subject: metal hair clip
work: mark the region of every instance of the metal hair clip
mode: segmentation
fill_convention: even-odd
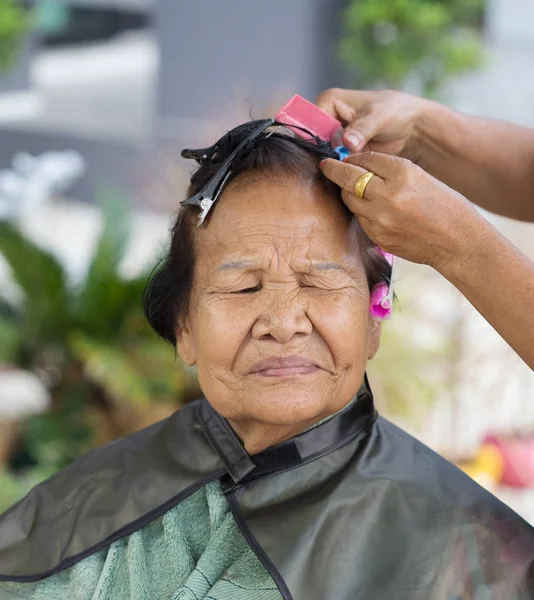
[[[282,125],[278,125],[280,126],[275,127],[266,135],[264,139],[266,139],[270,137],[274,134],[279,132],[284,126]]]
[[[210,147],[198,149],[186,149],[182,150],[181,154],[182,158],[191,159],[195,160],[198,164],[202,165],[205,161],[213,161],[214,156],[216,155],[219,149],[218,145],[216,144]]]
[[[258,137],[269,127],[275,123],[274,119],[270,118],[265,120],[253,131],[247,136],[222,164],[218,170],[203,188],[198,192],[189,198],[181,202],[181,206],[198,206],[201,210],[197,226],[201,226],[222,191],[227,180],[231,173],[231,167],[233,162],[240,151],[250,142]],[[211,149],[205,149],[197,151],[191,150],[186,151],[192,159],[198,160],[197,156],[203,159],[202,152],[207,153]]]

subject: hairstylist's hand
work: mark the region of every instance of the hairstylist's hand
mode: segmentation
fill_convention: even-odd
[[[341,187],[343,200],[352,213],[357,216],[362,228],[372,241],[384,250],[413,262],[428,264],[439,271],[452,260],[462,260],[463,252],[476,244],[475,236],[482,218],[475,209],[465,198],[406,159],[372,152],[351,155],[342,162],[332,159],[323,160],[320,168],[326,177]],[[366,187],[363,200],[354,193],[354,186],[357,178],[368,170],[375,174]]]
[[[342,122],[345,128],[343,134],[343,143],[351,152],[359,152],[368,150],[403,156],[415,161],[419,158],[417,145],[418,126],[428,101],[402,92],[386,90],[376,91],[361,91],[332,88],[321,93],[316,100],[317,106]]]

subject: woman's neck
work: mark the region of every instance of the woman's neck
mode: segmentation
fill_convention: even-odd
[[[270,447],[280,444],[313,427],[333,417],[355,401],[356,395],[352,400],[340,409],[332,413],[325,415],[319,415],[307,420],[292,424],[285,425],[268,423],[260,421],[252,420],[235,421],[227,420],[236,434],[240,439],[249,455],[257,454]]]
[[[248,454],[253,455],[258,453],[268,448],[281,443],[301,433],[315,424],[321,419],[314,418],[309,421],[301,422],[295,424],[285,425],[273,424],[255,421],[229,421],[229,423],[238,437],[240,438]]]

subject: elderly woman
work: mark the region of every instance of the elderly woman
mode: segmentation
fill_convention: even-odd
[[[321,175],[319,161],[334,156],[328,143],[294,138],[288,130],[261,121],[248,123],[231,131],[210,148],[186,153],[199,161],[186,202],[173,228],[170,252],[148,286],[145,301],[147,316],[158,333],[175,345],[184,363],[196,365],[204,398],[181,409],[168,419],[88,454],[35,489],[0,519],[0,599],[13,598],[88,600],[162,599],[167,600],[358,600],[525,599],[534,597],[534,534],[529,525],[449,463],[376,414],[365,374],[366,363],[377,352],[381,325],[369,315],[371,291],[390,279],[390,266],[341,200],[340,189]],[[215,191],[216,204],[200,201],[202,226],[195,204],[205,189]]]

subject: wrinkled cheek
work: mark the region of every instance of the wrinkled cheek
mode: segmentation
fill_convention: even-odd
[[[214,377],[227,379],[232,371],[232,366],[241,345],[246,336],[246,327],[244,318],[238,314],[240,312],[218,304],[201,307],[197,312],[194,327],[194,337],[198,360],[197,366],[200,377]]]
[[[364,298],[355,298],[348,294],[341,293],[331,298],[328,306],[320,304],[309,307],[310,316],[313,320],[315,327],[330,349],[337,367],[342,368],[356,367],[366,361],[368,342],[369,316],[368,306]]]

